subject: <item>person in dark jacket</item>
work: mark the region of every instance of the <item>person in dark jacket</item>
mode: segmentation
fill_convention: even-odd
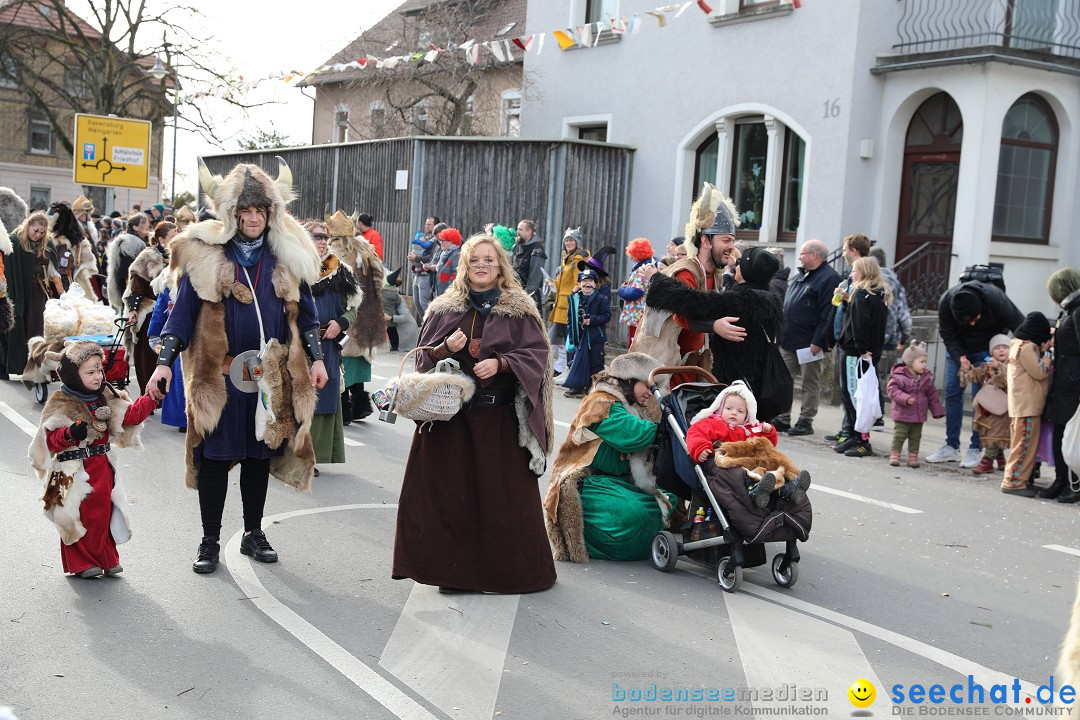
[[[799,420],[792,426],[790,408],[769,422],[780,430],[786,430],[789,435],[813,435],[813,422],[818,410],[822,360],[799,364],[797,350],[808,348],[814,355],[828,346],[824,338],[831,335],[829,331],[833,293],[840,280],[839,274],[827,263],[828,249],[821,240],[810,240],[803,244],[799,254],[800,272],[790,283],[784,299],[785,328],[780,340],[780,353],[792,376],[802,373],[802,389]]]
[[[1025,317],[1002,289],[992,284],[979,281],[969,281],[955,286],[944,293],[939,303],[939,333],[947,351],[945,377],[946,445],[926,458],[929,463],[952,462],[960,459],[960,437],[964,408],[963,390],[959,380],[959,370],[966,366],[978,366],[987,361],[990,338],[998,334],[1007,334],[1015,330]],[[968,451],[961,462],[961,467],[975,467],[981,458],[981,445],[977,433],[973,430]],[[973,396],[981,388],[972,383]]]
[[[1040,498],[1054,498],[1063,503],[1074,503],[1080,500],[1080,493],[1074,491],[1069,478],[1075,472],[1080,473],[1080,468],[1069,468],[1064,460],[1062,452],[1062,438],[1064,427],[1076,412],[1080,402],[1080,323],[1076,313],[1080,306],[1080,270],[1068,266],[1054,272],[1047,281],[1047,290],[1052,300],[1062,308],[1057,320],[1057,327],[1054,337],[1054,369],[1043,420],[1054,425],[1053,443],[1055,478],[1052,484],[1038,493]]]
[[[888,312],[887,306],[891,301],[891,291],[883,278],[877,261],[867,256],[854,261],[849,277],[851,284],[850,291],[842,292],[843,320],[841,333],[837,343],[843,354],[845,362],[840,368],[841,380],[841,396],[845,411],[844,427],[853,429],[851,436],[834,447],[835,451],[850,457],[864,457],[873,455],[868,433],[854,431],[856,416],[853,395],[849,388],[853,385],[857,365],[862,362],[870,362],[870,372],[875,372],[883,350],[885,329]]]
[[[770,247],[766,249],[777,258],[780,264],[780,267],[768,285],[772,291],[778,294],[781,298],[785,297],[789,284],[791,269],[784,264],[785,260],[785,253],[783,248],[777,247]]]
[[[542,239],[536,233],[536,222],[526,219],[520,221],[517,227],[518,237],[512,253],[512,265],[524,290],[536,302],[538,309],[542,309],[542,299],[541,294],[544,281],[544,265],[547,258]]]

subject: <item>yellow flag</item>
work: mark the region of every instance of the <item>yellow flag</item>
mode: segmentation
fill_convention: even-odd
[[[552,34],[554,35],[561,49],[565,50],[574,45],[576,41],[567,32],[560,30],[555,30]]]

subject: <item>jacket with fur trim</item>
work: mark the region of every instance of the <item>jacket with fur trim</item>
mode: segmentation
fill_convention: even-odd
[[[80,519],[79,505],[91,491],[88,465],[92,468],[99,458],[59,461],[49,446],[50,436],[65,429],[77,420],[83,420],[88,426],[87,439],[78,445],[84,447],[110,442],[113,449],[131,447],[141,451],[141,424],[156,404],[147,396],[142,396],[133,403],[126,392],[114,390],[110,387],[104,388],[106,403],[110,411],[107,430],[100,432],[93,427],[94,419],[86,403],[59,390],[52,393],[43,409],[38,429],[30,445],[28,454],[37,478],[47,490],[52,471],[59,471],[73,478],[73,482],[60,496],[60,503],[46,508],[45,514],[56,526],[65,545],[72,545],[83,537],[87,531]],[[114,472],[113,502],[130,531],[127,500],[112,450],[104,455]],[[116,538],[118,543],[124,540]]]
[[[550,346],[537,307],[529,295],[518,288],[502,292],[485,322],[478,359],[499,358],[506,361],[517,380],[515,404],[520,446],[530,453],[530,469],[539,476],[545,471],[551,441],[554,435],[551,400],[552,388],[552,374]],[[466,294],[452,287],[429,304],[421,330],[419,344],[423,346],[435,346],[451,335],[460,325],[470,309]],[[435,364],[427,352],[419,352],[416,367],[421,371],[430,370]],[[482,391],[490,382],[477,380],[478,391]]]
[[[316,391],[307,381],[309,366],[302,342],[302,333],[319,326],[309,285],[319,280],[319,260],[309,235],[298,222],[282,211],[271,211],[260,260],[248,269],[268,342],[263,359],[264,383],[270,391],[272,417],[263,442],[254,439],[254,410],[256,395],[239,392],[222,372],[225,357],[260,348],[260,332],[255,303],[245,304],[233,297],[234,283],[250,284],[235,257],[238,252],[230,241],[235,233],[235,218],[228,224],[215,219],[191,225],[170,242],[170,273],[177,278],[173,309],[161,334],[178,336],[184,348],[182,364],[188,417],[186,486],[196,489],[198,469],[204,453],[213,458],[238,460],[247,457],[269,457],[271,474],[301,492],[310,488],[315,458],[309,429],[316,404]]]
[[[155,288],[155,281],[163,272],[168,263],[168,256],[161,251],[160,246],[151,246],[142,251],[131,264],[128,271],[128,279],[122,298],[122,303],[125,314],[130,311],[128,307],[129,298],[133,296],[140,298],[136,309],[137,315],[134,327],[135,333],[139,332],[152,312],[158,292]],[[129,355],[133,356],[136,339],[133,332],[125,336]]]
[[[120,313],[123,309],[123,296],[126,290],[130,266],[134,261],[148,246],[146,241],[137,235],[126,233],[121,233],[106,246],[107,278],[106,286],[109,304]]]
[[[342,357],[364,357],[371,363],[376,352],[388,350],[389,346],[380,292],[385,280],[385,270],[372,245],[359,237],[333,237],[330,242],[330,250],[346,265],[352,270],[361,296],[357,305],[356,320],[347,330],[348,341],[342,349]]]
[[[558,450],[552,468],[548,490],[544,500],[545,522],[556,561],[587,562],[589,558],[584,539],[584,526],[579,484],[590,474],[590,466],[604,440],[589,428],[607,418],[613,405],[619,403],[631,414],[643,420],[659,423],[661,418],[660,406],[651,397],[649,405],[644,406],[629,402],[622,392],[617,381],[605,372],[594,382],[592,391],[583,400],[572,422],[567,436]],[[641,491],[655,496],[657,492],[649,450],[629,454],[629,463],[632,481]]]

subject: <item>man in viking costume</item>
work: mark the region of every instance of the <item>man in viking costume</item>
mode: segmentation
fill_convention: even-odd
[[[183,379],[187,395],[186,486],[198,490],[204,535],[193,568],[196,573],[214,572],[218,561],[220,530],[230,468],[239,463],[245,530],[240,551],[260,562],[276,562],[277,555],[260,528],[270,474],[301,492],[310,488],[315,459],[310,430],[318,389],[326,383],[318,320],[309,286],[319,280],[319,258],[307,232],[285,209],[294,198],[291,173],[282,159],[276,182],[256,165],[238,164],[224,179],[200,165],[200,182],[220,220],[209,220],[192,225],[172,241],[169,272],[177,277],[173,309],[161,335],[162,348],[148,386],[155,399],[168,392],[174,358],[182,351]]]
[[[733,202],[707,181],[702,193],[692,206],[690,218],[686,228],[686,242],[690,243],[692,255],[672,265],[662,272],[694,290],[714,291],[720,286],[714,275],[722,273],[733,250],[738,217]],[[714,332],[726,340],[740,342],[746,337],[746,331],[736,324],[739,318],[725,317],[707,321],[690,319],[683,314],[653,307],[655,298],[651,289],[646,298],[646,312],[638,326],[631,351],[645,353],[657,359],[664,365],[694,365],[707,369],[712,367],[711,355],[706,345],[707,333]],[[696,380],[697,376],[676,374],[670,377],[670,385]],[[650,279],[655,271],[647,270]]]
[[[341,398],[344,425],[354,420],[363,420],[374,411],[364,384],[372,380],[371,367],[376,352],[384,352],[390,347],[380,290],[384,284],[385,270],[373,246],[361,236],[356,236],[352,219],[339,209],[327,222],[330,251],[352,270],[362,298],[356,310],[355,322],[349,326],[346,332],[348,339],[341,351],[344,373]]]

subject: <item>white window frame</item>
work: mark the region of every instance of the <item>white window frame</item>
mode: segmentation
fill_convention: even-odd
[[[500,135],[507,137],[520,137],[520,122],[522,97],[520,89],[514,88],[503,91],[500,101]],[[515,100],[517,103],[516,107],[510,106]],[[510,118],[514,118],[513,123]]]
[[[54,129],[48,119],[43,115],[31,113],[28,119],[28,134],[27,138],[28,148],[28,153],[34,155],[50,156],[55,154],[56,139]],[[33,143],[34,127],[36,123],[47,127],[49,141],[47,150],[34,148]]]
[[[564,117],[562,125],[562,139],[578,139],[578,130],[582,127],[606,124],[607,128],[607,132],[608,142],[612,142],[612,133],[613,129],[612,120],[612,114],[609,113],[605,114],[600,114],[576,116]]]
[[[385,104],[383,100],[377,100],[370,103],[369,108],[369,122],[371,130],[373,134],[385,129],[387,122]],[[381,121],[376,122],[376,112],[380,112]]]
[[[340,104],[334,107],[333,134],[333,143],[349,142],[350,109],[348,105]]]
[[[587,23],[586,11],[588,6],[588,0],[571,0],[570,5],[569,24],[570,28]],[[620,0],[615,0],[615,10],[611,17],[619,17],[621,9],[621,4]],[[601,22],[604,20],[594,20],[591,22]]]
[[[15,60],[9,56],[5,56],[0,58],[0,62],[4,67],[6,73],[11,77],[0,76],[0,89],[18,89],[18,83],[14,78],[17,70]]]

